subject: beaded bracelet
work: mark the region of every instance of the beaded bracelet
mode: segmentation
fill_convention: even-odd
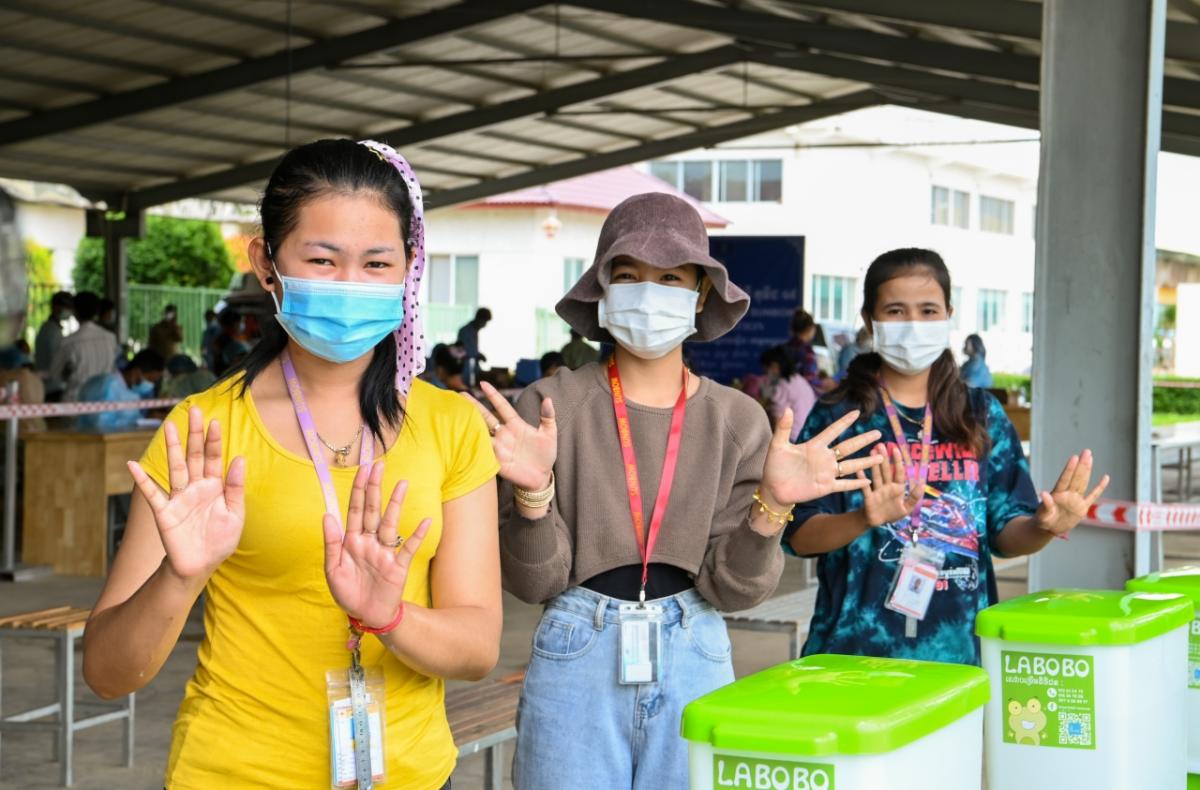
[[[405,611],[405,605],[402,601],[395,617],[391,622],[380,628],[375,628],[367,626],[356,618],[350,616],[349,619],[352,628],[359,632],[379,635],[388,633],[396,629],[404,617]]]
[[[553,471],[551,471],[549,483],[545,488],[539,491],[530,492],[515,486],[513,487],[514,497],[519,504],[531,509],[538,509],[548,504],[555,494],[555,479]]]
[[[777,512],[770,509],[764,501],[761,495],[761,489],[757,489],[754,493],[753,498],[758,506],[759,512],[767,515],[767,520],[771,523],[783,526],[794,520],[794,514],[790,506],[787,511],[781,512]]]

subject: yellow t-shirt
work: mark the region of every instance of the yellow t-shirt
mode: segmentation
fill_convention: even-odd
[[[311,459],[285,450],[266,430],[249,392],[240,397],[240,378],[231,385],[222,383],[177,405],[169,417],[186,437],[187,408],[199,406],[206,420],[220,420],[225,468],[238,454],[246,457],[245,526],[237,551],[221,564],[207,584],[204,615],[205,637],[175,723],[165,782],[171,790],[211,790],[215,788],[276,788],[326,790],[331,786],[328,706],[325,671],[349,668],[347,616],[336,606],[324,578],[322,524],[324,503]],[[424,517],[433,520],[409,572],[404,598],[423,606],[431,605],[430,568],[442,535],[442,504],[488,483],[498,470],[485,425],[475,408],[461,397],[416,380],[407,401],[405,419],[394,446],[385,454],[384,498],[401,479],[411,482],[398,531],[409,536]],[[417,673],[400,662],[374,637],[363,638],[363,665],[382,665],[386,681],[387,787],[423,790],[441,787],[453,770],[457,753],[446,718],[443,680]],[[140,463],[162,488],[169,490],[165,442],[160,430]],[[356,468],[331,469],[342,509],[346,507]]]

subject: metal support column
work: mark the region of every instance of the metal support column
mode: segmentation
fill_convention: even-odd
[[[118,338],[123,344],[128,338],[127,247],[130,239],[143,237],[145,231],[144,214],[140,211],[119,212],[94,210],[88,212],[86,235],[103,238],[105,251],[105,288],[107,296],[115,302]]]
[[[1033,437],[1034,479],[1043,487],[1051,486],[1069,455],[1088,447],[1096,454],[1097,472],[1113,475],[1108,497],[1145,501],[1151,496],[1151,388],[1156,164],[1160,140],[1166,0],[1045,0],[1040,108],[1042,136],[1037,226]],[[1055,586],[1120,587],[1130,575],[1148,569],[1135,567],[1135,556],[1149,558],[1149,536],[1079,527],[1066,542],[1057,541],[1030,562],[1030,589],[1037,590]]]

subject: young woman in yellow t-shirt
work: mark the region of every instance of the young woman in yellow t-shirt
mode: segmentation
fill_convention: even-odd
[[[386,771],[386,786],[430,790],[446,785],[457,756],[445,715],[443,678],[480,679],[498,660],[501,614],[494,456],[483,420],[468,402],[416,379],[425,358],[416,303],[424,261],[420,188],[406,162],[391,149],[372,141],[326,140],[297,148],[280,160],[262,199],[262,235],[249,244],[255,274],[274,301],[277,320],[265,322],[266,335],[234,374],[176,407],[140,462],[129,464],[137,486],[126,536],[85,633],[85,678],[96,692],[108,698],[139,690],[154,678],[173,648],[194,601],[205,592],[205,636],[176,721],[165,783],[171,790],[250,787],[315,788],[350,786]],[[361,754],[349,736],[352,720],[384,725]],[[363,676],[351,671],[353,643],[358,642]]]

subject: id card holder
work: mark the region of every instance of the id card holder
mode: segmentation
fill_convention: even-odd
[[[329,670],[326,674],[330,737],[331,788],[354,788],[360,786],[357,768],[357,751],[360,746],[360,739],[368,740],[371,783],[381,783],[386,779],[385,726],[386,721],[384,677],[380,666],[363,667],[363,686],[357,691],[363,695],[361,710],[355,710],[354,698],[356,692],[349,668]]]
[[[886,605],[888,609],[905,615],[914,625],[925,618],[935,590],[939,574],[945,562],[945,554],[927,546],[917,544],[907,546],[902,552],[898,569]]]
[[[619,664],[619,683],[623,685],[636,685],[654,683],[660,681],[661,663],[661,637],[663,610],[660,605],[627,603],[619,606],[620,643]]]

